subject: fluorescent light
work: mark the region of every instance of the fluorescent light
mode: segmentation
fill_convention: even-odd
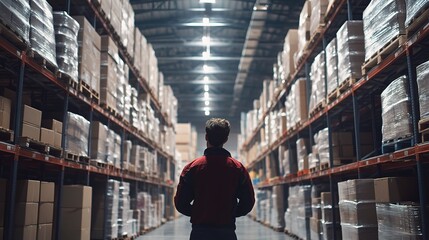
[[[213,4],[217,1],[213,0],[200,0],[199,3],[211,3]]]
[[[207,92],[209,91],[209,87],[206,83],[206,85],[204,85],[204,91]]]
[[[209,77],[208,76],[204,76],[203,81],[204,79],[204,83],[208,83],[209,81]]]
[[[206,110],[205,113],[206,116],[209,116],[210,115],[210,111]]]
[[[209,45],[211,40],[209,36],[203,36],[202,39],[203,44],[208,45]]]
[[[202,53],[203,58],[207,60],[208,59],[209,59],[211,54],[209,53],[211,52],[205,51],[203,52]]]
[[[211,105],[210,104],[210,103],[207,99],[205,102],[206,107],[207,106]]]
[[[209,92],[204,92],[204,100],[209,100]]]
[[[211,67],[206,64],[205,65],[204,63],[203,68],[204,73],[208,73],[208,72],[212,71],[212,67]]]
[[[207,17],[203,17],[203,25],[205,26],[209,26],[210,24],[210,19]]]
[[[209,108],[208,107],[204,107],[204,111],[209,111]]]

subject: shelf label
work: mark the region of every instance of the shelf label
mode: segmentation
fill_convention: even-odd
[[[10,151],[12,150],[12,146],[7,146],[7,150]]]

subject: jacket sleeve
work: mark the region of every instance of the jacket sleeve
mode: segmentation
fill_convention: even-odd
[[[190,167],[190,165],[187,165],[182,171],[174,200],[175,206],[177,210],[178,211],[186,216],[191,216],[192,211],[192,207],[191,203],[194,199],[193,185],[192,180],[192,173]]]
[[[243,166],[242,169],[242,180],[240,185],[239,186],[237,198],[239,199],[239,203],[238,204],[236,213],[236,217],[244,216],[249,213],[252,209],[254,205],[255,202],[254,191],[252,183],[250,179],[249,173],[247,171]]]

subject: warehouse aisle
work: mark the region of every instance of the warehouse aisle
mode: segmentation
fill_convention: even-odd
[[[237,228],[236,232],[239,240],[281,240],[288,239],[284,233],[279,233],[256,222],[247,217],[243,217],[238,219],[237,220]],[[191,227],[189,222],[189,218],[185,217],[181,217],[173,221],[168,222],[159,228],[141,237],[137,238],[137,240],[188,240],[190,235]]]

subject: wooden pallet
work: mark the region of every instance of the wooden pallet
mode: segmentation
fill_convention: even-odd
[[[310,168],[309,169],[310,173],[314,173],[319,171],[320,169],[320,167],[318,166]]]
[[[22,147],[37,151],[38,152],[45,154],[49,154],[49,147],[48,145],[37,140],[32,139],[28,137],[19,137],[18,141],[18,145]]]
[[[13,142],[14,138],[14,132],[15,131],[4,128],[0,127],[0,141],[5,142]]]
[[[320,112],[326,107],[326,100],[322,100],[321,102],[317,104],[315,108],[310,112],[310,117],[313,117]]]
[[[342,0],[335,0],[333,1],[329,1],[329,2],[326,13],[325,14],[325,22],[327,22],[331,17],[334,13],[341,1]]]
[[[429,16],[429,4],[426,4],[425,6],[420,9],[410,21],[409,25],[406,28],[406,33],[408,37],[409,37],[418,30],[426,28],[429,24],[429,20],[428,22]]]
[[[32,49],[30,49],[27,51],[27,55],[32,58],[34,59],[34,61],[41,65],[44,68],[48,70],[54,74],[55,75],[57,74],[58,68],[56,65],[48,60],[38,52]]]
[[[296,131],[298,129],[303,125],[303,121],[302,120],[298,122],[294,125],[294,126],[287,130],[287,131],[289,134]]]
[[[344,81],[335,89],[330,93],[328,95],[327,100],[328,98],[328,103],[332,103],[333,102],[337,99],[345,92],[353,86],[353,85],[357,80],[356,78],[350,77]]]
[[[63,156],[63,152],[62,148],[54,147],[56,146],[49,145],[49,155],[60,158]]]
[[[123,117],[116,111],[117,110],[113,108],[105,103],[100,103],[100,106],[104,109],[110,113],[110,115],[114,116],[119,119]]]
[[[318,27],[315,31],[310,37],[310,38],[305,47],[306,50],[308,50],[313,47],[316,43],[316,38],[317,40],[320,36],[325,26],[325,25],[324,21],[323,23],[321,22]]]
[[[73,88],[76,89],[78,88],[78,81],[74,79],[68,74],[60,70],[58,70],[56,74],[57,79],[58,79],[70,85],[71,85],[71,83],[77,84],[75,85],[77,86]]]
[[[83,95],[89,99],[91,99],[92,94],[91,89],[91,87],[87,83],[80,79],[79,82],[78,87],[78,91],[83,94]]]
[[[107,163],[106,163],[99,159],[90,159],[90,165],[95,166],[95,167],[104,169],[107,168]]]
[[[90,158],[88,156],[84,156],[80,155],[78,158],[78,162],[84,165],[89,165],[90,163]]]
[[[422,141],[423,142],[428,142],[429,140],[429,130],[427,130],[422,132],[421,131]]]
[[[362,75],[364,76],[374,67],[379,64],[389,55],[396,50],[401,46],[407,41],[407,38],[405,34],[402,34],[397,36],[390,41],[384,46],[380,49],[371,57],[363,63],[362,68],[361,67]]]
[[[291,232],[287,230],[284,231],[286,235],[289,235],[287,236],[293,239],[300,240],[301,240],[298,236]]]
[[[79,161],[79,155],[66,151],[64,153],[64,159],[68,161],[72,161],[77,162]]]
[[[0,36],[5,39],[9,42],[16,47],[21,50],[25,50],[28,48],[29,44],[26,40],[22,38],[19,34],[11,28],[5,24],[0,20]]]
[[[383,154],[390,153],[406,148],[413,146],[414,142],[412,137],[406,136],[404,137],[395,139],[383,142],[382,147],[382,152]]]
[[[321,170],[319,171],[322,171],[330,168],[330,163],[328,162],[323,162],[325,163],[320,163],[319,169]]]
[[[424,118],[426,119],[421,119],[418,123],[418,128],[420,133],[429,130],[429,118]]]

